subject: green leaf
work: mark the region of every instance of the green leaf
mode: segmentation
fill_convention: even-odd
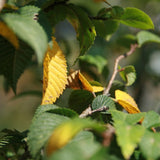
[[[133,125],[137,123],[143,118],[144,118],[146,113],[144,112],[134,114],[130,114],[115,110],[111,110],[108,112],[110,112],[115,123],[125,123],[131,125]]]
[[[80,114],[81,113],[87,108],[88,108],[89,104],[91,104],[93,99],[93,96],[91,92],[84,90],[74,90],[71,94],[69,98],[69,108],[73,109],[75,111]]]
[[[140,143],[140,148],[142,152],[142,153],[147,160],[155,160],[160,158],[160,151],[159,153],[160,147],[160,134],[158,133],[154,133],[146,130],[146,131]]]
[[[0,74],[3,74],[11,86],[14,92],[16,93],[16,90],[17,82],[19,78],[26,68],[30,63],[32,58],[32,56],[34,53],[29,46],[22,41],[19,41],[20,48],[16,49],[6,40],[2,37],[0,35]]]
[[[48,111],[48,112],[57,114],[65,116],[72,118],[74,117],[78,117],[78,114],[74,111],[70,109],[66,108],[57,108],[53,109]]]
[[[100,36],[104,38],[106,38],[107,35],[111,35],[112,34],[118,29],[119,23],[119,22],[112,20],[104,20],[106,21],[100,20],[92,20],[93,24],[95,25],[96,33]]]
[[[114,101],[109,97],[105,95],[99,95],[93,100],[92,105],[92,109],[95,110],[100,108],[107,107],[110,109],[116,109]]]
[[[101,125],[95,121],[94,121],[90,119],[82,119],[78,117],[71,119],[63,123],[56,128],[55,129],[53,132],[53,133],[48,141],[48,143],[46,149],[47,155],[49,156],[54,152],[60,149],[65,146],[65,145],[69,143],[70,140],[74,137],[82,130],[87,128],[92,129],[100,133],[102,133],[105,129],[103,125]]]
[[[104,57],[97,55],[94,56],[90,55],[83,55],[85,56],[81,56],[79,59],[80,61],[85,62],[91,65],[96,66],[97,69],[99,73],[103,73],[102,72],[107,63],[107,61]]]
[[[130,65],[128,66],[126,66],[122,69],[125,69],[119,72],[122,79],[126,82],[126,86],[130,86],[131,85],[135,82],[136,78],[136,72],[134,66]]]
[[[34,19],[34,17],[37,13],[37,16],[39,11],[40,11],[40,8],[37,7],[32,5],[28,5],[28,6],[21,7],[18,11],[19,14],[24,16],[27,17],[31,17],[29,18]]]
[[[141,46],[146,43],[152,42],[159,43],[160,43],[160,37],[148,31],[141,31],[139,32],[138,32],[137,36],[138,44]]]
[[[72,24],[75,29],[77,33],[77,39],[79,40],[80,44],[80,55],[84,55],[85,53],[90,47],[93,44],[96,34],[94,26],[91,21],[88,17],[88,16],[85,11],[84,12],[81,8],[71,4],[67,5],[57,5],[52,9],[54,10],[50,11],[48,15],[51,20],[52,24],[54,25],[58,23],[58,22],[63,20],[66,19]]]
[[[140,10],[136,8],[127,7],[126,9],[125,7],[124,14],[117,20],[124,24],[129,26],[141,29],[154,29],[154,25],[151,19],[147,14]]]
[[[94,141],[94,138],[92,133],[87,131],[81,131],[81,132],[77,134],[75,138],[68,144],[50,156],[49,160],[63,160],[61,159],[70,160],[84,160],[88,159],[98,151],[100,147],[100,145]]]
[[[147,128],[155,127],[159,127],[160,125],[160,118],[159,114],[153,111],[148,111],[150,112],[147,112],[145,117],[144,118],[143,122],[142,123],[143,126]]]
[[[53,104],[50,104],[46,105],[40,105],[37,109],[34,115],[34,119],[35,119],[41,115],[42,113],[52,110],[59,108],[59,106]]]
[[[37,116],[37,117],[32,123],[30,127],[28,137],[28,141],[29,149],[33,157],[34,157],[39,153],[41,148],[44,147],[45,144],[49,138],[51,136],[54,129],[56,127],[62,123],[63,122],[67,120],[68,120],[68,118],[64,116],[51,113],[44,113],[40,115],[42,116]],[[45,105],[49,107],[51,106],[47,105]]]
[[[129,157],[133,154],[134,150],[137,146],[141,139],[144,134],[145,130],[146,129],[139,125],[129,125],[125,123],[115,123],[115,126],[114,124],[116,131],[117,141],[119,146],[120,146],[122,153],[125,158],[125,159],[129,159]]]
[[[25,42],[32,48],[33,48],[36,53],[38,60],[39,63],[41,64],[43,60],[43,58],[47,48],[47,38],[46,34],[41,26],[35,21],[30,19],[30,17],[26,17],[22,15],[15,14],[11,13],[13,14],[8,13],[1,16],[1,17],[6,24],[7,24],[9,28],[13,30],[13,31],[19,38]]]

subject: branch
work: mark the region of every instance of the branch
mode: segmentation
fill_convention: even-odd
[[[106,87],[103,93],[105,95],[107,95],[108,94],[111,87],[115,78],[117,73],[118,73],[118,65],[121,60],[129,56],[133,53],[134,53],[135,50],[138,46],[138,44],[132,44],[129,51],[128,52],[124,54],[119,56],[120,57],[117,57],[115,61],[114,70],[110,80],[108,84],[107,89]]]
[[[79,117],[82,118],[86,117],[90,115],[91,115],[96,112],[107,111],[109,108],[106,106],[104,106],[100,108],[93,110],[92,110],[90,106],[85,110],[83,110],[85,111],[81,113]]]

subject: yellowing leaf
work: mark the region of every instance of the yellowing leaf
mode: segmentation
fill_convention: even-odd
[[[125,92],[124,92],[120,90],[116,90],[115,93],[115,97],[118,103],[128,112],[132,114],[135,113],[139,113],[140,111],[136,103],[132,97]]]
[[[0,24],[0,35],[7,39],[17,50],[19,48],[19,44],[18,39],[14,33],[6,24],[1,21]]]
[[[56,100],[62,93],[65,88],[65,86],[67,82],[67,67],[65,58],[60,48],[55,40],[55,38],[52,38],[53,44],[53,48],[52,50],[49,46],[46,53],[43,64],[43,94],[42,105],[47,104],[51,104],[55,102]]]
[[[91,92],[99,92],[104,90],[104,88],[100,86],[92,86],[88,81],[80,72],[81,71],[76,71],[74,72],[68,76],[67,80],[68,82],[67,81],[67,86],[74,89],[82,89],[87,90]]]
[[[65,123],[56,128],[50,138],[47,145],[46,151],[48,156],[52,154],[55,151],[61,148],[67,144],[76,134],[81,128],[82,127],[75,126],[73,125],[74,123],[73,124],[69,122],[68,122],[66,123]]]

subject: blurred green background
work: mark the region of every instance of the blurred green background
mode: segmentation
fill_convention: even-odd
[[[153,110],[160,113],[160,48],[159,44],[152,43],[148,43],[141,48],[136,51],[133,55],[124,60],[120,64],[121,66],[128,65],[134,65],[136,69],[137,73],[137,78],[135,83],[130,87],[128,87],[128,92],[133,96],[137,103],[141,111]],[[30,124],[36,108],[40,105],[41,101],[41,96],[38,94],[30,94],[14,99],[14,95],[13,91],[9,88],[7,88],[6,82],[2,76],[0,76],[0,129],[7,128],[16,129],[22,131],[28,128]],[[135,35],[139,30],[121,25],[120,26],[117,31],[111,36],[107,36],[105,39],[97,36],[94,44],[87,53],[89,55],[100,55],[107,59],[107,66],[108,68],[105,73],[106,74],[105,78],[101,79],[101,83],[106,85],[112,73],[114,64],[114,59],[119,55],[125,53],[128,49],[127,43],[119,38],[127,34],[131,34]],[[79,54],[79,47],[78,42],[76,39],[76,34],[73,28],[66,20],[56,25],[56,30],[55,35],[63,51],[66,56],[69,68],[77,69],[79,67],[78,62],[73,66],[74,61]],[[107,0],[112,6],[117,5],[124,7],[135,7],[140,9],[147,13],[151,18],[154,23],[155,27],[154,33],[160,36],[160,0]],[[28,91],[42,91],[42,69],[33,64],[25,71],[21,77],[18,82],[17,90],[17,94]],[[93,0],[70,0],[71,3],[74,3],[82,7],[87,10],[89,14],[96,15],[100,8],[109,7],[104,3],[94,3]],[[61,96],[57,103],[61,106],[68,106],[67,98],[70,94],[70,90],[66,90],[63,96]]]

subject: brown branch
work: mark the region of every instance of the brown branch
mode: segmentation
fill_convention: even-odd
[[[79,117],[82,118],[86,117],[90,115],[91,115],[96,112],[107,111],[109,108],[106,106],[104,106],[100,108],[93,110],[92,110],[90,106],[83,112],[82,111],[82,115],[81,113]]]
[[[117,57],[115,61],[114,70],[110,80],[108,84],[107,89],[106,87],[103,93],[105,95],[107,95],[108,94],[111,87],[116,76],[118,72],[118,65],[121,60],[129,56],[133,53],[134,53],[135,50],[138,46],[138,44],[132,44],[129,51],[128,52],[124,54],[119,56],[120,57]]]

